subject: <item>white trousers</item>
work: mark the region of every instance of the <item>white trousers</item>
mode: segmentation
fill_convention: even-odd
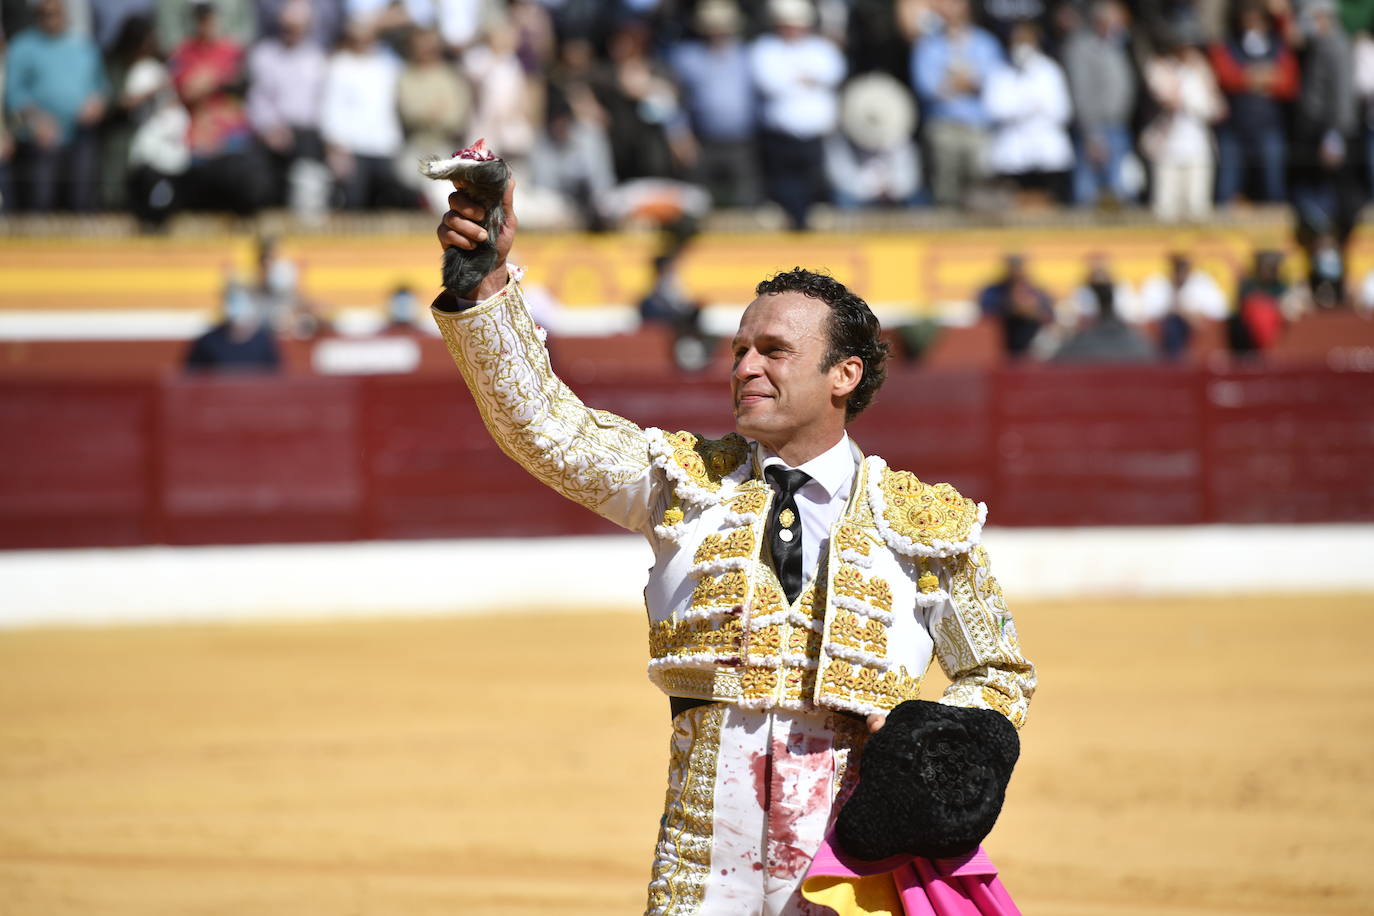
[[[868,731],[860,719],[829,711],[748,710],[720,704],[692,708],[674,718],[665,812],[657,843],[646,916],[819,916],[833,911],[804,901],[798,887],[832,822],[834,813],[857,781],[859,753]]]
[[[1153,209],[1159,219],[1166,222],[1199,221],[1206,219],[1211,214],[1214,167],[1210,161],[1184,164],[1161,164],[1156,166],[1153,177],[1154,184]]]

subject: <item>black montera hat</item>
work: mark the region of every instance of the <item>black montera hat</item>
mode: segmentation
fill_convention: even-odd
[[[1020,752],[1017,731],[1003,715],[991,710],[955,707],[914,699],[898,705],[863,750],[859,784],[837,818],[835,836],[842,851],[855,858],[874,861],[905,853],[928,858],[950,858],[972,852],[990,832],[1001,810],[1010,775]]]

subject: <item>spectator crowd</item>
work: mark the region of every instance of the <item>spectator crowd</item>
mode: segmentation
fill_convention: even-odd
[[[4,116],[0,134],[0,207],[7,211],[128,209],[152,227],[182,208],[251,212],[286,205],[309,218],[336,208],[442,207],[443,188],[427,187],[413,166],[419,156],[448,152],[480,136],[514,165],[525,207],[605,226],[633,213],[777,203],[793,228],[805,228],[812,205],[998,207],[1014,204],[1114,207],[1148,203],[1161,220],[1203,220],[1217,203],[1290,201],[1312,241],[1328,235],[1343,246],[1374,173],[1374,8],[1369,0],[587,0],[1,0]]]
[[[1018,253],[1006,256],[1001,273],[977,294],[978,311],[985,323],[998,329],[1003,353],[1009,361],[1051,361],[1063,363],[1208,363],[1223,353],[1239,361],[1259,362],[1275,351],[1290,328],[1316,311],[1338,305],[1332,279],[1316,258],[1311,261],[1307,275],[1292,277],[1283,269],[1284,253],[1271,249],[1255,250],[1251,267],[1239,274],[1234,295],[1229,297],[1214,277],[1196,266],[1188,251],[1168,252],[1163,270],[1149,276],[1137,287],[1115,274],[1110,259],[1100,251],[1087,255],[1083,281],[1059,301],[1035,280],[1026,258]],[[1374,311],[1374,297],[1368,296],[1374,273],[1348,304],[1367,319]],[[907,355],[921,355],[908,347]]]

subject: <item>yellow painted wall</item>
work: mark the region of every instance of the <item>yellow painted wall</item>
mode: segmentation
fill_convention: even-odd
[[[944,302],[969,299],[998,272],[1001,258],[1013,250],[1027,255],[1035,278],[1060,296],[1081,281],[1086,256],[1097,251],[1110,257],[1120,277],[1136,283],[1161,269],[1167,252],[1184,249],[1229,289],[1258,247],[1292,248],[1286,228],[1266,225],[1248,228],[1091,227],[1042,229],[949,229],[849,235],[761,233],[701,236],[684,260],[684,283],[693,294],[713,303],[748,302],[754,283],[771,272],[797,265],[826,268],[874,304],[924,313]],[[7,239],[0,243],[0,311],[39,309],[211,309],[216,304],[225,273],[232,268],[247,278],[252,275],[254,242],[250,236],[228,236],[206,239],[90,238]],[[423,296],[436,289],[439,257],[432,234],[283,238],[282,251],[302,264],[305,290],[328,307],[380,306],[394,287],[407,284]],[[656,238],[646,235],[530,234],[520,237],[514,259],[528,267],[530,282],[544,285],[569,308],[633,304],[649,285]],[[1358,232],[1351,249],[1351,277],[1358,279],[1374,267],[1374,232]],[[1289,261],[1288,274],[1295,277],[1303,265],[1296,256]]]

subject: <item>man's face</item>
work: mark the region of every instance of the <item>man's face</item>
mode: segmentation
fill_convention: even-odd
[[[828,349],[827,331],[830,308],[825,302],[794,292],[761,296],[746,309],[733,342],[734,366],[731,385],[737,432],[779,451],[785,444],[836,422],[836,406],[832,399],[836,370],[822,370],[822,363]]]

